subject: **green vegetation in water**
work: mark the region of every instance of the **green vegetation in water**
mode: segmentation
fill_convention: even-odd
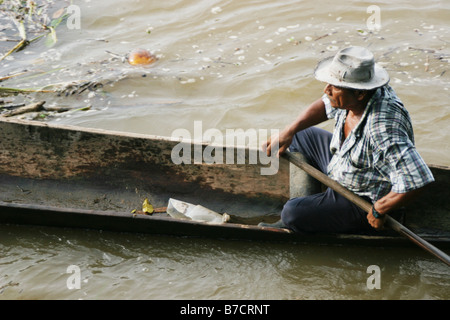
[[[39,3],[34,1],[12,0],[6,1],[0,0],[0,20],[9,20],[14,24],[20,37],[20,41],[0,58],[0,61],[4,59],[12,53],[22,50],[31,43],[43,37],[46,38],[45,42],[46,46],[51,47],[57,42],[56,28],[68,17],[67,8],[62,8],[53,13],[51,19],[48,14],[49,5],[48,1],[39,1]],[[30,39],[29,35],[33,35],[34,36]]]
[[[0,62],[9,56],[24,49],[36,41],[41,39],[45,41],[45,46],[49,48],[53,47],[58,41],[57,34],[57,27],[66,21],[69,16],[68,9],[69,1],[59,2],[56,5],[54,1],[46,0],[38,0],[34,1],[28,0],[0,0],[0,23],[9,26],[6,33],[6,37],[2,39],[2,49],[5,51],[0,54]],[[25,95],[37,93],[53,93],[59,95],[66,95],[79,94],[86,90],[92,91],[102,87],[102,85],[94,81],[78,80],[74,80],[67,82],[60,82],[46,85],[39,88],[25,88],[13,86],[0,87],[0,97],[16,96],[20,94]],[[0,116],[8,117],[22,114],[39,112],[37,118],[41,119],[47,117],[48,112],[53,112],[82,111],[89,110],[91,106],[73,109],[65,107],[43,107],[45,101],[41,101],[23,106],[20,104],[8,104],[8,102],[0,100]],[[22,80],[53,73],[63,68],[54,68],[56,69],[40,71],[36,74],[29,74],[33,71],[26,70],[4,76],[0,76],[0,82],[6,81],[12,78],[21,78]],[[7,44],[12,42],[17,44],[8,47]],[[25,74],[25,78],[21,77]]]

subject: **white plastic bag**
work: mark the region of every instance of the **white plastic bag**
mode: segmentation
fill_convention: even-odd
[[[192,204],[182,201],[170,198],[167,208],[167,212],[171,217],[179,219],[191,220],[204,222],[216,224],[226,223],[230,219],[229,215],[225,213],[222,215],[200,205],[196,205]]]

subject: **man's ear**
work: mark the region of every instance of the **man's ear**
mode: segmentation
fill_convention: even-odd
[[[374,92],[374,90],[356,90],[355,93],[355,97],[356,97],[358,101],[362,101],[366,98],[371,96]]]
[[[356,90],[355,93],[355,95],[358,101],[360,101],[364,100],[367,95],[369,91],[363,90]]]

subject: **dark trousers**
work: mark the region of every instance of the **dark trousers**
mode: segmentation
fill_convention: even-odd
[[[374,230],[369,224],[366,217],[367,213],[330,188],[324,192],[303,197],[290,199],[285,205],[281,214],[281,218],[284,224],[289,228],[297,232],[310,233],[318,232],[335,233],[365,233]],[[326,174],[327,172],[327,167],[332,155],[329,149],[332,134],[325,130],[313,127],[296,133],[290,148],[290,152],[300,152],[309,160],[312,165]]]

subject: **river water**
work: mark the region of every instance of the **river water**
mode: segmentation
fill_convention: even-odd
[[[349,45],[361,45],[370,48],[378,61],[389,71],[392,85],[410,111],[414,126],[417,148],[428,163],[450,166],[450,107],[448,103],[450,83],[450,28],[448,24],[449,1],[378,1],[372,10],[373,2],[348,1],[343,4],[325,0],[305,1],[194,1],[74,0],[80,14],[70,17],[80,25],[61,24],[56,29],[58,42],[50,48],[41,39],[0,62],[2,76],[25,72],[2,83],[5,88],[61,88],[63,93],[35,93],[4,98],[11,104],[45,100],[47,106],[67,107],[70,112],[29,114],[22,116],[55,123],[168,136],[176,129],[183,128],[194,132],[194,121],[202,121],[203,129],[282,129],[306,106],[321,95],[324,85],[313,79],[313,71],[318,61]],[[450,299],[450,270],[440,262],[416,248],[374,248],[245,242],[167,237],[79,230],[1,225],[0,230],[0,299]],[[144,48],[155,54],[159,60],[150,66],[131,66],[121,58],[134,48]],[[81,276],[80,288],[69,289],[70,267],[75,265]],[[370,287],[370,265],[379,268],[379,289]],[[52,13],[69,5],[69,1],[56,1],[48,10]],[[84,90],[79,86],[88,82],[98,84]],[[7,52],[8,42],[2,42],[2,53]],[[320,126],[331,130],[332,122]],[[11,31],[3,30],[8,37]]]

